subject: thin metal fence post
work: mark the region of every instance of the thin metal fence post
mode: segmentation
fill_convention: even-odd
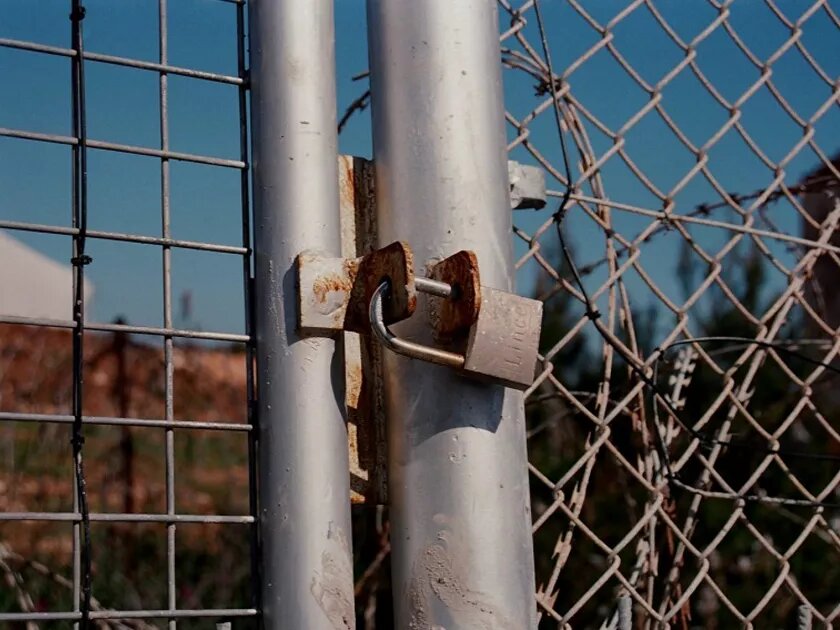
[[[394,596],[396,628],[535,628],[534,572],[523,402],[522,393],[466,379],[450,369],[384,352],[389,444],[389,485],[391,502]],[[467,248],[477,252],[482,284],[505,290],[512,289],[512,241],[502,95],[498,19],[495,3],[484,0],[367,0],[378,227],[381,246],[399,238],[411,244],[418,273],[423,273],[426,262]],[[413,317],[393,327],[401,336],[425,343],[432,342],[422,303]]]
[[[256,0],[250,3],[255,281],[259,436],[259,511],[262,551],[262,603],[265,628],[306,629],[354,628],[347,435],[344,422],[343,359],[334,338],[301,337],[296,330],[296,305],[293,260],[304,249],[340,255],[333,5],[332,0]]]

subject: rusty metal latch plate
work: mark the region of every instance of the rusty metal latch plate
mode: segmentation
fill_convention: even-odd
[[[398,241],[360,258],[338,258],[326,256],[317,252],[302,252],[295,260],[298,294],[298,327],[304,332],[323,334],[343,330],[369,334],[370,329],[367,306],[377,286],[386,277],[393,288],[392,297],[384,312],[385,322],[392,323],[411,317],[416,307],[416,291],[414,285],[413,256],[407,244]]]
[[[388,278],[392,287],[392,297],[384,311],[385,321],[392,323],[408,318],[415,312],[417,299],[414,278],[414,266],[413,257],[410,247],[402,241],[396,241],[361,258],[350,294],[343,329],[361,333],[370,333],[370,325],[367,311],[370,300],[374,292],[383,279]]]
[[[481,305],[481,286],[477,258],[474,252],[467,250],[462,250],[436,263],[429,271],[428,277],[448,284],[453,287],[454,299],[449,299],[433,296],[429,296],[430,316],[438,339],[445,341],[466,333],[477,319]]]

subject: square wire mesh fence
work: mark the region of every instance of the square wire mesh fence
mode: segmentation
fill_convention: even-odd
[[[18,3],[3,29],[30,37],[0,39],[0,59],[7,87],[1,107],[0,150],[6,183],[0,227],[0,257],[3,261],[0,331],[0,414],[5,452],[0,492],[0,566],[5,586],[0,597],[0,625],[38,623],[63,627],[88,615],[99,627],[189,627],[236,618],[247,625],[256,614],[254,508],[252,466],[253,345],[250,330],[251,267],[244,2],[226,0],[191,3],[159,1],[116,6],[97,2]],[[104,322],[95,320],[89,307],[101,285],[127,316]],[[196,50],[196,29],[214,38],[214,47]],[[203,328],[208,320],[233,332],[211,332]],[[239,313],[214,319],[212,310]],[[193,69],[210,65],[223,71]]]

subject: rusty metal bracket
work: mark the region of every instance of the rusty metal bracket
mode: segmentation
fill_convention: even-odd
[[[350,259],[329,257],[318,252],[309,251],[300,253],[297,257],[295,263],[298,299],[298,327],[302,331],[314,334],[329,334],[330,332],[343,330],[346,316],[349,296],[356,278],[360,259]]]
[[[388,279],[393,288],[393,297],[384,313],[385,320],[390,324],[411,316],[416,308],[416,290],[414,284],[413,257],[409,246],[405,243],[398,241],[359,258],[339,258],[329,257],[316,252],[302,252],[295,260],[298,294],[298,326],[302,331],[314,334],[326,334],[342,330],[363,333],[370,332],[367,308],[374,291],[382,280]]]
[[[410,317],[416,309],[416,293],[414,275],[413,255],[407,243],[397,241],[360,258],[358,269],[351,290],[343,329],[363,333],[369,333],[370,329],[368,314],[368,305],[373,294],[383,279],[388,279],[392,287],[392,299],[383,314],[386,322],[393,323]]]
[[[346,331],[340,334],[343,347],[345,380],[345,404],[347,427],[351,503],[382,506],[388,502],[386,421],[384,411],[384,396],[381,360],[383,348],[369,337]],[[375,250],[378,237],[375,216],[375,176],[372,162],[359,157],[339,156],[339,176],[341,235],[341,257],[359,259]]]
[[[429,301],[430,318],[438,338],[442,340],[449,340],[462,334],[466,334],[477,319],[481,305],[481,294],[480,279],[477,258],[474,252],[467,250],[462,250],[433,265],[428,272],[428,277],[447,284],[453,287],[453,295],[449,298],[430,296]]]

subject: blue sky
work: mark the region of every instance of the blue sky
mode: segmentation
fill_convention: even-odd
[[[70,148],[0,137],[0,219],[70,225]],[[0,47],[0,126],[70,136],[69,59]],[[160,168],[158,159],[90,150],[90,228],[160,235]],[[106,322],[121,314],[138,325],[162,325],[161,255],[158,247],[93,240],[87,246],[94,259],[88,273],[98,288],[92,318]],[[152,147],[159,145],[158,74],[91,62],[87,64],[89,138]],[[229,244],[240,244],[239,177],[236,170],[171,162],[172,236]],[[171,149],[234,159],[239,159],[237,88],[173,76],[169,78]],[[234,5],[211,0],[169,0],[169,64],[228,74],[236,74],[236,25]],[[243,331],[241,265],[235,255],[173,250],[173,292],[177,312],[178,296],[187,289],[192,295],[194,323],[206,330]],[[153,0],[86,0],[85,43],[89,51],[157,61],[157,3]],[[649,99],[603,49],[568,77],[574,96],[613,130],[618,128]],[[626,134],[627,153],[665,191],[681,179],[695,161],[656,115],[648,115]],[[647,81],[656,82],[684,57],[642,6],[623,19],[614,29],[614,44]],[[69,46],[68,0],[0,0],[0,36],[64,47]],[[364,0],[336,0],[338,101],[339,114],[367,85],[350,77],[367,68]],[[692,141],[702,145],[729,116],[686,69],[663,90],[663,106]],[[725,98],[735,100],[760,75],[720,28],[697,47],[698,64]],[[802,131],[763,88],[743,105],[742,122],[771,160],[779,160],[802,136]],[[769,184],[774,174],[731,132],[710,151],[711,170],[727,190],[745,193]],[[601,37],[563,0],[543,0],[555,68],[560,72]],[[832,93],[794,48],[773,64],[773,82],[801,115],[807,119]],[[760,0],[737,0],[729,21],[758,57],[766,60],[791,34]],[[805,24],[800,40],[830,77],[840,77],[840,31],[821,10]],[[690,40],[714,19],[718,11],[705,1],[666,0],[656,5],[682,39]],[[661,204],[616,157],[601,169],[609,198],[659,210]],[[645,247],[642,261],[669,296],[680,297],[674,266],[680,239],[668,234]],[[566,228],[583,264],[603,255],[603,240],[591,221],[573,209]],[[518,117],[536,105],[532,80],[521,73],[505,71],[506,105]],[[354,116],[339,140],[341,152],[370,156],[370,112]],[[562,161],[550,111],[531,124],[533,143],[557,166]],[[830,155],[840,148],[840,107],[835,103],[815,126],[815,141]],[[69,237],[16,233],[21,240],[59,261],[69,259]],[[697,176],[676,198],[679,212],[688,212],[699,203],[719,201],[710,185]],[[607,23],[627,2],[596,0],[581,3],[596,21]],[[817,157],[807,148],[786,167],[787,181],[792,183],[817,164]],[[771,208],[780,229],[799,234],[799,220],[786,203]],[[517,213],[514,221],[531,232],[554,210]],[[616,227],[633,236],[647,222],[616,211]],[[722,237],[720,230],[697,230],[698,239],[712,250]],[[809,3],[782,1],[777,6],[794,20]],[[602,154],[612,142],[589,126],[596,154]],[[528,292],[536,270],[528,265],[518,276],[520,289]],[[649,297],[637,278],[627,277],[642,306]],[[532,17],[526,31],[529,41],[538,44]],[[533,158],[517,148],[512,157],[533,164]],[[781,245],[773,244],[773,251],[792,260]],[[603,276],[596,273],[589,280],[594,287]]]

